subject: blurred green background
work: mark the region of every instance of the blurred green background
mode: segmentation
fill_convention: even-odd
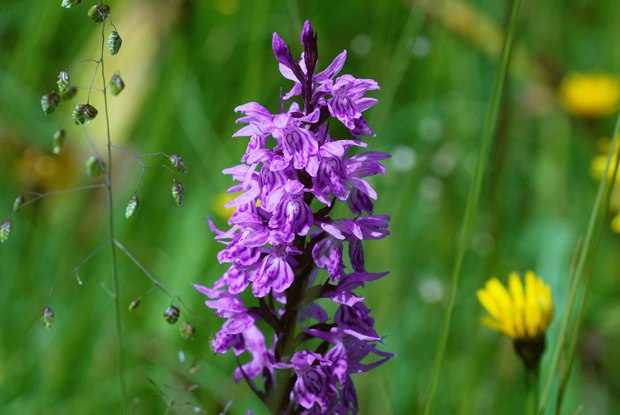
[[[419,412],[420,396],[426,389],[445,302],[464,205],[478,150],[481,125],[490,95],[507,3],[489,0],[403,1],[136,0],[129,2],[111,1],[113,20],[124,41],[118,56],[105,58],[107,75],[119,70],[127,90],[110,100],[113,142],[134,153],[172,152],[184,156],[189,172],[179,177],[187,190],[183,207],[176,207],[170,196],[171,174],[161,169],[148,169],[138,192],[142,203],[135,217],[126,221],[123,211],[138,177],[139,165],[116,151],[114,181],[118,238],[157,278],[186,302],[198,334],[188,343],[161,316],[171,299],[157,289],[143,299],[137,311],[126,311],[129,303],[152,288],[151,282],[124,255],[119,258],[124,361],[133,414],[219,413],[232,400],[228,414],[267,413],[246,386],[232,382],[233,356],[213,355],[208,342],[223,322],[202,305],[204,298],[190,287],[193,282],[211,285],[225,269],[215,261],[219,246],[213,240],[204,216],[213,215],[221,227],[226,220],[216,214],[217,199],[231,183],[220,171],[238,162],[247,140],[229,138],[236,129],[234,106],[257,100],[275,113],[280,89],[290,86],[279,74],[270,46],[272,32],[277,31],[298,54],[301,22],[309,17],[319,36],[320,68],[345,48],[350,52],[343,73],[377,80],[383,88],[374,95],[381,101],[367,116],[377,133],[369,148],[392,153],[387,175],[372,180],[379,194],[375,213],[392,215],[391,237],[366,245],[370,271],[391,270],[390,276],[363,290],[387,349],[399,356],[374,371],[355,377],[362,414],[409,414]],[[620,2],[609,0],[550,0],[523,4],[515,54],[472,243],[467,256],[439,392],[437,414],[520,414],[524,397],[524,373],[508,339],[478,325],[483,313],[474,294],[492,274],[504,280],[510,271],[534,270],[552,286],[557,314],[546,341],[553,345],[575,248],[586,227],[597,185],[589,170],[600,139],[611,134],[614,116],[581,117],[560,106],[557,90],[566,73],[620,73]],[[109,249],[103,249],[80,269],[81,286],[71,271],[108,239],[106,193],[95,191],[46,198],[21,210],[13,219],[13,234],[0,248],[0,414],[118,414],[117,355]],[[40,97],[54,88],[57,72],[76,60],[97,58],[101,29],[84,15],[90,2],[69,10],[60,8],[61,1],[2,1],[0,11],[0,217],[9,215],[14,198],[23,191],[48,192],[97,182],[83,174],[83,161],[90,153],[83,131],[70,121],[70,105],[65,104],[51,116],[41,114]],[[600,242],[579,351],[563,413],[611,414],[620,409],[620,333],[619,236],[607,229]],[[88,88],[94,64],[71,65],[72,82]],[[67,149],[57,157],[51,154],[52,135],[60,125],[67,129]],[[102,115],[88,128],[100,151],[106,149]],[[40,310],[49,304],[57,316],[49,332],[40,323]]]

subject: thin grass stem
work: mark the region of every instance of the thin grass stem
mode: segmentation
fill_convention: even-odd
[[[103,87],[104,109],[106,125],[107,147],[107,168],[105,169],[108,198],[109,224],[110,244],[112,259],[112,269],[114,289],[114,297],[113,295],[114,307],[115,323],[117,338],[118,357],[117,366],[121,399],[121,414],[125,414],[127,406],[127,396],[126,385],[124,376],[123,349],[123,337],[120,310],[120,287],[118,273],[115,239],[114,214],[114,204],[112,188],[112,147],[109,115],[107,97],[107,91],[104,60],[105,38],[105,19],[102,25],[102,33],[101,50],[100,59],[96,69],[100,66]]]
[[[69,189],[42,193],[36,192],[26,191],[22,193],[25,195],[34,196],[33,198],[26,201],[19,205],[19,209],[20,209],[37,201],[47,197],[78,192],[82,191],[95,189],[100,188],[105,188],[106,184],[101,183],[99,184],[81,186]],[[12,212],[8,215],[10,220],[16,212]]]
[[[451,278],[450,293],[442,324],[442,328],[437,346],[431,374],[428,392],[424,406],[424,414],[428,415],[434,412],[438,384],[450,332],[451,324],[465,253],[470,243],[475,215],[478,209],[482,185],[488,161],[488,156],[491,144],[496,131],[499,111],[501,103],[517,26],[521,0],[513,0],[502,50],[500,65],[497,70],[494,82],[491,99],[486,116],[474,179],[470,188],[459,240],[455,262]]]
[[[566,341],[570,321],[575,301],[583,280],[585,278],[585,291],[578,308],[570,342],[569,355],[570,360],[574,358],[574,348],[579,332],[587,295],[587,290],[590,284],[592,272],[584,273],[587,263],[593,264],[598,249],[591,249],[592,243],[595,233],[600,234],[608,208],[607,204],[614,184],[618,168],[618,154],[614,154],[618,144],[620,131],[620,112],[617,117],[612,140],[608,153],[606,164],[591,213],[586,233],[583,240],[583,248],[578,260],[574,283],[570,286],[561,324],[560,330],[548,372],[544,390],[539,409],[539,414],[545,414],[556,374],[557,373],[561,356],[562,346]],[[571,372],[567,370],[563,373],[560,385],[565,385]],[[614,155],[616,156],[613,176],[610,181],[609,173]]]
[[[118,248],[122,252],[126,255],[128,259],[132,261],[154,285],[156,287],[165,293],[169,297],[174,301],[178,302],[183,308],[187,314],[192,316],[204,322],[205,320],[191,312],[191,311],[178,294],[169,289],[150,273],[142,263],[118,240],[114,240],[113,242]]]

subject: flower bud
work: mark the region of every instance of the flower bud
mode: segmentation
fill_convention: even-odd
[[[9,237],[11,232],[12,226],[12,222],[8,219],[7,218],[0,226],[0,242],[5,242]]]
[[[140,306],[141,300],[140,298],[133,300],[128,307],[129,311],[132,311],[136,309]]]
[[[70,8],[74,6],[79,5],[81,2],[81,0],[63,0],[61,6],[62,7],[66,8]]]
[[[95,177],[102,174],[104,168],[104,164],[102,160],[94,156],[90,156],[85,163],[86,173],[88,176]]]
[[[111,55],[116,55],[120,49],[120,48],[122,44],[122,39],[118,33],[117,31],[113,31],[109,33],[107,43],[108,49]]]
[[[87,13],[90,19],[97,23],[101,23],[109,16],[110,12],[110,6],[106,4],[97,4],[90,7]]]
[[[113,96],[116,96],[124,89],[125,85],[122,79],[119,74],[114,74],[111,78],[108,85],[110,92]]]
[[[172,192],[172,196],[178,207],[182,204],[184,196],[184,189],[182,184],[174,179],[173,178]]]
[[[169,156],[169,160],[173,167],[180,172],[185,173],[186,171],[186,167],[183,160],[179,155],[174,154]]]
[[[13,212],[17,212],[23,205],[26,201],[24,195],[20,194],[14,201],[13,208]]]
[[[195,329],[193,325],[192,326],[189,322],[185,322],[180,326],[179,333],[180,331],[180,336],[185,340],[193,340],[195,333]]]
[[[70,77],[69,73],[66,69],[59,72],[57,81],[58,91],[62,94],[66,91],[69,86],[70,82]]]
[[[89,121],[93,119],[97,116],[98,112],[96,108],[89,104],[80,104],[75,107],[72,113],[72,117],[77,125],[88,125]]]
[[[61,150],[64,145],[65,137],[65,132],[63,128],[57,130],[54,134],[53,139],[53,150],[52,150],[54,154],[59,154]]]
[[[41,310],[41,320],[43,324],[46,329],[50,329],[53,321],[54,321],[54,313],[52,309],[48,306],[47,306]]]
[[[318,58],[317,35],[308,19],[304,24],[301,36],[301,42],[304,47],[304,59],[306,66],[308,79],[311,79],[315,69]]]
[[[165,309],[163,316],[168,323],[172,325],[176,323],[177,322],[180,315],[180,311],[176,306],[172,305],[171,305]]]
[[[60,100],[60,96],[54,90],[48,94],[42,96],[41,100],[41,104],[43,112],[48,115],[55,111],[59,104]]]
[[[137,194],[134,194],[130,199],[128,205],[127,205],[125,214],[127,219],[128,219],[133,216],[133,215],[139,206],[139,200]]]

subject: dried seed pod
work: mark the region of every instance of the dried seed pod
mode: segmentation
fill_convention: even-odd
[[[54,134],[53,139],[53,150],[52,150],[54,154],[58,154],[62,151],[61,150],[64,145],[65,137],[65,132],[62,128],[57,130]]]
[[[43,112],[48,115],[55,111],[58,106],[60,102],[60,96],[54,91],[42,96],[41,100],[41,104]]]
[[[97,116],[98,112],[96,108],[89,104],[80,104],[75,107],[72,113],[72,117],[77,125],[88,125],[89,121],[93,119]]]
[[[133,300],[128,307],[129,311],[132,311],[136,309],[140,306],[141,300],[140,298]]]
[[[169,160],[173,167],[177,170],[183,173],[187,172],[186,171],[186,167],[183,160],[179,155],[174,154],[169,156]]]
[[[179,331],[182,338],[186,340],[193,340],[195,333],[195,329],[193,325],[192,325],[188,322],[184,322],[180,327]]]
[[[13,212],[17,212],[23,205],[26,201],[24,195],[20,194],[14,201],[13,208]]]
[[[122,44],[122,39],[118,33],[117,31],[113,31],[109,33],[107,43],[108,49],[111,55],[116,55],[120,49],[120,48]]]
[[[122,79],[118,73],[115,73],[110,79],[108,86],[110,93],[114,96],[116,96],[124,89],[125,85]]]
[[[110,12],[110,6],[106,4],[97,4],[90,7],[87,13],[90,19],[97,23],[101,23],[109,16]]]
[[[81,2],[81,0],[63,0],[61,6],[62,7],[66,8],[70,8],[80,4]]]
[[[43,324],[46,329],[50,329],[54,320],[54,313],[52,309],[48,306],[47,306],[41,310],[41,320]]]
[[[0,242],[5,242],[9,237],[12,229],[12,225],[11,221],[8,219],[4,221],[3,221],[1,225],[0,226]]]
[[[92,177],[95,177],[102,174],[104,170],[104,164],[102,160],[94,156],[90,156],[85,162],[86,174]]]
[[[168,323],[172,325],[176,323],[177,322],[180,315],[180,311],[176,306],[172,305],[170,305],[165,310],[163,315],[165,319]]]
[[[172,192],[172,196],[178,207],[182,204],[184,196],[184,189],[182,184],[174,179],[173,178]]]
[[[69,87],[70,81],[70,77],[69,73],[66,69],[59,72],[57,81],[58,91],[62,94],[66,92],[68,87]]]
[[[129,219],[135,212],[139,206],[139,200],[137,194],[134,194],[130,199],[128,205],[127,205],[125,214],[127,219]]]
[[[76,86],[72,85],[68,86],[66,90],[60,94],[61,99],[64,100],[69,100],[75,96],[78,90]]]

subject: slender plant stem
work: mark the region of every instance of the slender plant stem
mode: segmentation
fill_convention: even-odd
[[[176,301],[181,305],[188,315],[190,315],[194,318],[206,323],[204,319],[194,314],[185,303],[179,295],[168,288],[152,275],[140,261],[118,240],[114,240],[113,242],[119,250],[127,256],[143,273],[153,283],[154,287],[159,289],[167,295],[173,302]],[[145,294],[141,298],[149,294],[152,291],[150,290]]]
[[[605,217],[607,209],[607,203],[614,181],[609,174],[615,150],[618,144],[620,131],[620,112],[617,118],[604,172],[597,193],[590,217],[576,269],[574,283],[570,286],[559,333],[552,356],[552,360],[547,373],[547,378],[539,408],[539,414],[544,414],[550,397],[552,387],[558,370],[563,344],[565,344],[574,304],[583,279],[587,278],[586,285],[590,285],[591,271],[585,275],[586,262],[594,261],[597,249],[592,249],[592,242],[597,224],[602,227],[601,217]],[[572,334],[571,344],[575,341],[575,337],[579,335],[579,330],[581,321],[582,309],[585,305],[585,296],[579,307],[578,314]],[[617,163],[614,172],[614,178],[617,172]],[[562,376],[569,376],[568,372]]]
[[[121,398],[121,414],[125,414],[127,399],[126,385],[124,376],[123,349],[123,340],[120,310],[120,288],[117,265],[117,260],[115,240],[114,213],[114,208],[112,186],[112,147],[107,96],[107,91],[104,60],[105,36],[105,19],[102,28],[102,35],[100,63],[103,87],[104,108],[106,125],[107,147],[106,187],[108,195],[110,246],[112,258],[112,269],[114,289],[114,310],[118,353],[117,366]]]
[[[486,116],[473,184],[470,188],[462,226],[460,233],[459,243],[451,279],[450,293],[447,306],[437,347],[430,379],[430,384],[424,407],[424,414],[428,415],[434,412],[437,388],[450,332],[451,324],[465,253],[470,244],[473,225],[479,203],[482,185],[488,161],[488,155],[491,144],[496,131],[498,116],[509,65],[512,48],[515,36],[521,0],[513,0],[504,41],[500,64],[496,72],[491,99]]]
[[[539,384],[540,374],[540,369],[539,365],[534,369],[526,369],[526,389],[527,393],[526,404],[526,409],[525,413],[528,415],[536,415],[537,411],[538,399]]]

